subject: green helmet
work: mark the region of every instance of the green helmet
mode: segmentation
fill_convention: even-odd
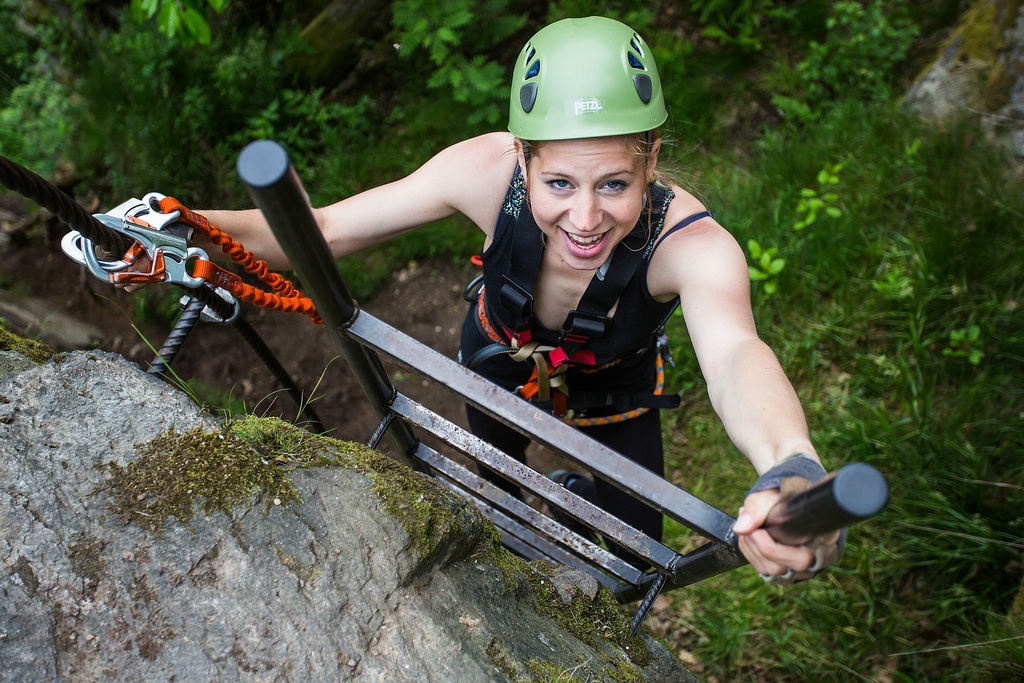
[[[560,20],[542,29],[524,46],[514,67],[511,94],[509,130],[520,139],[531,141],[599,137],[650,131],[664,123],[667,116],[659,75],[651,50],[644,40],[629,27],[617,21],[602,17]]]

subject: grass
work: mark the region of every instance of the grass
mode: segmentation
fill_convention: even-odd
[[[1002,619],[1021,582],[1024,464],[1020,461],[1022,402],[1020,284],[1014,252],[1024,236],[1021,194],[1015,191],[1015,166],[979,138],[968,121],[944,131],[924,131],[892,109],[866,110],[854,102],[799,136],[765,136],[753,164],[718,159],[715,194],[720,221],[734,227],[741,242],[749,235],[778,246],[788,261],[774,296],[755,290],[755,312],[762,334],[777,351],[802,396],[818,449],[830,469],[851,461],[870,462],[886,474],[892,491],[891,504],[878,518],[853,528],[840,566],[822,578],[785,590],[765,585],[746,568],[672,594],[673,610],[686,623],[660,625],[669,646],[693,652],[708,681],[814,681],[818,680],[959,681],[1015,680],[1024,666],[1024,643]],[[684,413],[665,422],[671,470],[684,486],[727,510],[734,509],[753,476],[712,417],[683,335],[677,334],[678,383],[693,387]],[[794,189],[812,185],[817,168],[838,161],[844,165],[838,192],[844,215],[815,229],[813,238],[791,230]],[[982,332],[966,344],[953,342],[972,324]],[[670,525],[670,543],[684,545],[688,534]],[[947,168],[967,168],[954,184]]]

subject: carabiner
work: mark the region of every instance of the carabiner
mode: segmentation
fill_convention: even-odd
[[[127,216],[120,218],[107,214],[95,214],[94,217],[107,227],[133,238],[136,242],[119,262],[101,262],[96,256],[92,241],[82,236],[81,253],[87,266],[96,277],[114,284],[127,284],[161,282],[175,282],[191,288],[202,286],[204,279],[191,276],[188,271],[188,262],[194,259],[208,259],[206,252],[199,248],[189,248],[185,238],[140,225]],[[139,264],[144,254],[149,262],[145,270],[133,268]],[[159,214],[168,218],[173,214]]]
[[[88,267],[97,278],[116,284],[142,283],[172,281],[194,288],[202,284],[203,280],[189,275],[186,263],[195,258],[207,258],[206,252],[200,249],[187,247],[192,231],[191,227],[179,221],[182,212],[177,210],[165,213],[159,210],[159,202],[166,196],[152,191],[141,199],[131,198],[104,214],[94,214],[95,218],[106,227],[131,237],[136,241],[120,259],[101,260],[96,256],[94,243],[75,230],[65,235],[60,244],[64,253],[77,262]],[[148,262],[145,270],[132,267],[143,262],[143,255]],[[183,228],[171,231],[171,226]]]
[[[84,266],[87,265],[84,254],[83,242],[88,242],[91,248],[93,243],[88,240],[78,231],[73,230],[64,235],[61,241],[61,249],[67,256],[79,264]],[[114,260],[103,260],[97,259],[97,261],[105,273],[101,279],[106,279],[106,273],[122,270],[130,266],[132,262],[126,259]]]

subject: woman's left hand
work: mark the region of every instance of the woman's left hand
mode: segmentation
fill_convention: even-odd
[[[814,538],[805,545],[797,546],[785,545],[774,540],[763,527],[770,510],[782,499],[779,489],[768,489],[748,495],[740,509],[737,520],[733,528],[738,537],[739,549],[759,574],[768,582],[787,585],[810,578],[835,562],[839,556],[838,540],[840,531]]]

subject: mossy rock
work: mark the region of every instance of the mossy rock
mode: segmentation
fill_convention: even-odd
[[[40,365],[56,355],[55,351],[45,344],[41,342],[24,338],[10,331],[0,322],[0,351],[12,352],[23,356],[33,363]]]
[[[362,444],[315,434],[277,418],[249,416],[227,423],[221,430],[207,432],[199,427],[182,434],[168,432],[139,447],[139,458],[124,467],[112,462],[106,467],[110,478],[105,486],[115,511],[130,521],[160,535],[165,521],[172,517],[188,527],[196,511],[232,513],[236,506],[262,505],[265,510],[302,503],[299,492],[290,478],[294,471],[317,467],[351,469],[370,479],[384,511],[401,525],[410,536],[411,551],[417,558],[412,574],[465,557],[484,538],[484,519],[471,505],[451,494],[435,481]]]

